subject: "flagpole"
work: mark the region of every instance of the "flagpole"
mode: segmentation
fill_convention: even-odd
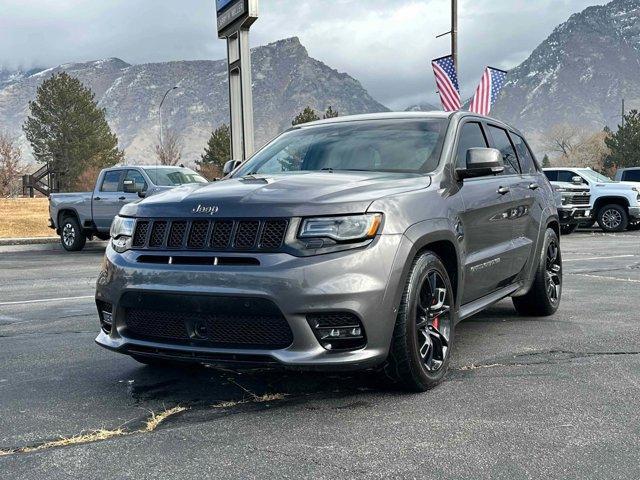
[[[458,28],[458,4],[457,0],[452,0],[451,17],[452,15],[451,26],[451,48],[453,60],[459,78],[458,61],[458,46],[457,42]]]

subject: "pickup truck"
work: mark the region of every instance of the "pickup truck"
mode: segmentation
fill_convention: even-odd
[[[206,179],[190,169],[182,167],[152,166],[119,166],[105,169],[101,171],[92,192],[67,193],[51,194],[49,198],[50,227],[60,236],[62,246],[68,251],[77,251],[83,248],[87,240],[96,237],[102,240],[107,240],[113,219],[124,205],[172,188],[182,185],[209,183]]]
[[[592,224],[596,221],[604,232],[620,232],[625,230],[640,219],[640,191],[638,187],[624,182],[615,182],[608,177],[600,174],[589,168],[561,167],[563,168],[550,168],[544,169],[544,173],[551,182],[567,182],[587,186],[590,191],[590,208],[593,214],[593,220],[585,223]]]
[[[563,235],[568,235],[574,232],[580,224],[588,223],[592,223],[592,213],[590,207],[591,201],[590,188],[578,183],[576,177],[576,184],[565,182],[551,182],[554,191],[560,222],[560,230]]]

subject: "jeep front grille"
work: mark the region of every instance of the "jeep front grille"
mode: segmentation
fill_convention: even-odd
[[[230,219],[208,220],[201,219],[189,221],[183,220],[137,219],[134,235],[133,248],[140,250],[161,250],[165,249],[176,250],[209,251],[278,251],[283,245],[289,221],[285,219]]]

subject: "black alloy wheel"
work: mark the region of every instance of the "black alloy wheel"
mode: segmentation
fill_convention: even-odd
[[[383,373],[396,385],[408,390],[422,392],[433,388],[443,380],[447,372],[454,340],[454,333],[458,312],[455,302],[454,292],[448,272],[441,259],[434,252],[426,251],[418,255],[413,261],[405,286],[399,307],[388,357],[382,368]]]
[[[445,281],[437,270],[430,270],[424,279],[419,294],[416,307],[416,331],[419,344],[419,352],[426,369],[431,372],[436,372],[443,366],[449,353],[449,338],[452,330],[451,321],[451,299]]]
[[[562,268],[560,261],[560,249],[558,243],[553,239],[548,245],[546,255],[546,262],[545,266],[546,270],[546,274],[545,283],[548,301],[554,305],[559,304],[562,285],[562,278],[561,274]]]
[[[554,314],[559,307],[562,294],[562,257],[559,238],[556,232],[551,228],[547,228],[542,247],[539,252],[538,263],[530,289],[525,295],[513,297],[513,303],[518,313],[525,316],[549,316]]]

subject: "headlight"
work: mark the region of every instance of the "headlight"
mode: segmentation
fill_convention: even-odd
[[[339,242],[343,242],[358,240],[363,240],[373,238],[378,232],[382,219],[382,214],[377,213],[370,214],[347,216],[310,218],[304,220],[300,229],[299,238],[329,238]]]
[[[122,253],[131,247],[131,241],[135,226],[135,219],[116,216],[112,223],[110,233],[112,246],[117,252]]]

